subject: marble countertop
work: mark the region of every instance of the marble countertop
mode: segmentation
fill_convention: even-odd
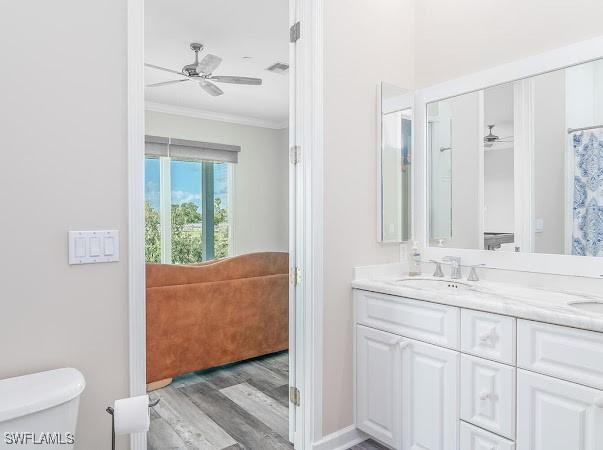
[[[396,284],[396,280],[408,279],[408,277],[381,279],[357,279],[352,282],[353,288],[403,297],[511,316],[531,320],[595,331],[603,333],[603,314],[576,309],[569,304],[579,302],[603,302],[603,297],[574,291],[557,291],[526,287],[512,284],[487,281],[470,282],[463,280],[447,280],[453,283],[458,282],[468,286],[464,289],[442,289],[426,287],[412,287]],[[423,276],[411,279],[438,280],[443,279]]]

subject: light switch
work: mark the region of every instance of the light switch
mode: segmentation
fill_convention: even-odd
[[[96,231],[69,231],[69,264],[84,264],[93,263],[112,262],[119,261],[119,234],[118,230],[100,230]]]
[[[74,255],[78,258],[82,258],[86,256],[86,238],[84,237],[76,237],[75,240],[75,251]]]
[[[104,236],[103,241],[104,255],[107,256],[113,255],[114,251],[114,237],[112,236]]]
[[[541,218],[536,218],[535,223],[535,232],[538,233],[542,233],[544,230],[544,220]]]
[[[89,237],[89,245],[90,249],[89,252],[89,256],[93,257],[97,257],[100,256],[100,238],[96,236],[91,236],[93,237]]]

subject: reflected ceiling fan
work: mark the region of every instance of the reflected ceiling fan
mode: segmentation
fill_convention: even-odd
[[[220,65],[223,59],[213,54],[208,54],[199,62],[199,52],[203,50],[204,46],[198,43],[191,43],[190,48],[195,52],[195,59],[193,63],[185,65],[180,72],[178,71],[151,64],[145,63],[145,66],[151,68],[167,72],[186,77],[185,79],[180,79],[146,85],[146,87],[157,87],[191,81],[198,82],[200,86],[204,91],[213,96],[219,96],[225,93],[212,82],[246,85],[262,85],[262,79],[236,76],[231,76],[213,75],[214,70]]]
[[[490,125],[487,125],[489,132],[484,138],[484,148],[491,148],[494,144],[499,143],[513,143],[513,136],[501,137],[498,136],[493,133],[494,124]]]

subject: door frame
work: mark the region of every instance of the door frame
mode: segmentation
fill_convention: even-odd
[[[301,269],[301,281],[296,287],[295,342],[295,379],[300,392],[300,406],[296,408],[294,443],[296,449],[309,450],[322,436],[323,274],[324,210],[324,175],[323,171],[324,153],[324,0],[290,0],[290,24],[301,21],[301,37],[294,46],[294,59],[291,63],[295,78],[289,93],[293,96],[290,118],[290,144],[302,147],[301,160],[291,169],[296,175],[295,227],[290,227],[294,234],[289,243],[296,243],[293,249],[295,267]],[[144,226],[144,0],[127,0],[127,105],[128,179],[128,240],[129,390],[131,396],[146,394],[146,324]],[[130,443],[132,450],[146,450],[146,433],[131,434]]]

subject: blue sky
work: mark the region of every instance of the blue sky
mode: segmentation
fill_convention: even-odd
[[[201,203],[201,163],[186,161],[171,161],[171,192],[172,204],[178,204],[188,202],[194,202],[200,209]],[[154,208],[159,209],[160,200],[159,191],[160,182],[159,165],[159,159],[151,158],[145,158],[145,199],[150,202]],[[228,177],[228,172],[226,163],[214,163],[214,185],[215,197],[222,199],[222,205],[227,207],[228,195],[227,197]]]

